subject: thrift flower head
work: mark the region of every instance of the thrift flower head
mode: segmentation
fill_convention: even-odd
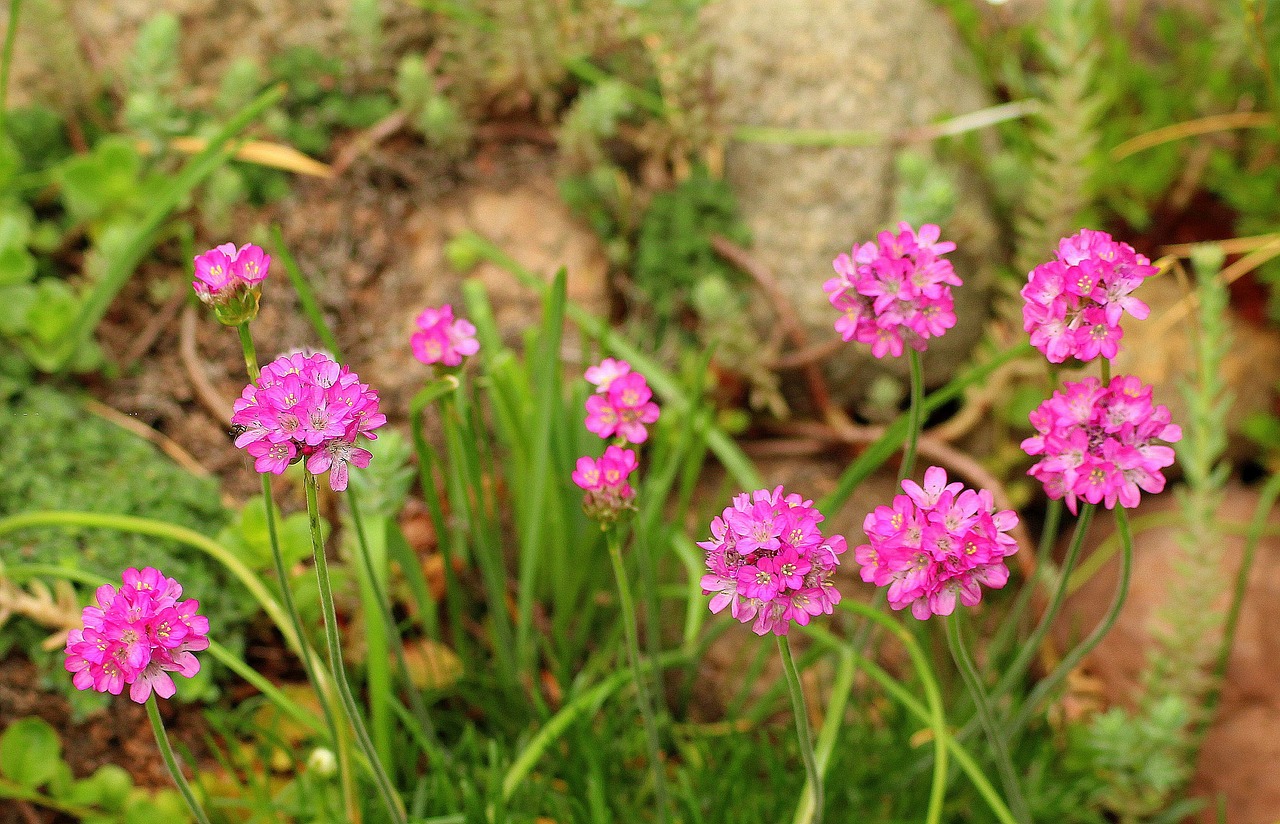
[[[74,674],[73,683],[79,690],[89,689],[119,695],[125,685],[130,685],[129,696],[135,702],[144,704],[153,691],[162,698],[170,698],[176,690],[170,671],[192,678],[201,667],[193,652],[208,649],[208,619],[195,613],[200,605],[195,599],[180,601],[182,587],[173,579],[165,577],[156,569],[148,567],[140,571],[131,567],[123,573],[123,584],[119,589],[109,585],[100,586],[96,593],[97,606],[85,607],[82,613],[83,628],[71,629],[67,639],[65,669]]]
[[[1143,280],[1159,270],[1127,244],[1115,241],[1105,232],[1082,229],[1078,234],[1061,240],[1054,260],[1037,266],[1030,274],[1027,285],[1022,289],[1024,324],[1033,344],[1052,363],[1062,363],[1069,357],[1088,362],[1099,355],[1109,359],[1115,357],[1122,334],[1120,320],[1124,311],[1141,321],[1149,316],[1149,306],[1130,295]]]
[[[271,258],[260,247],[247,243],[237,251],[234,245],[227,242],[194,258],[195,279],[191,285],[200,300],[213,308],[216,318],[225,325],[239,325],[255,318],[258,312],[262,282],[268,273]]]
[[[464,319],[454,318],[451,304],[446,304],[438,309],[426,308],[415,320],[419,330],[412,335],[410,343],[416,358],[425,364],[441,363],[451,367],[460,365],[464,356],[474,355],[479,350],[479,344],[475,337],[476,329],[472,324]]]
[[[1001,589],[1010,575],[1003,559],[1017,551],[1017,543],[1007,534],[1020,520],[1012,510],[996,511],[990,491],[965,489],[960,482],[948,483],[945,469],[934,466],[926,470],[923,487],[908,479],[901,482],[905,494],[896,495],[891,506],[881,506],[866,516],[863,528],[870,542],[855,548],[855,559],[861,566],[861,579],[877,586],[888,586],[888,603],[897,611],[910,605],[913,616],[922,621],[932,615],[950,615],[958,601],[969,607],[981,600],[981,585]]]
[[[1064,391],[1056,392],[1031,413],[1030,420],[1037,433],[1020,444],[1028,455],[1042,457],[1027,473],[1041,481],[1050,499],[1065,498],[1071,513],[1077,513],[1077,498],[1113,509],[1117,503],[1126,508],[1137,507],[1141,490],[1151,493],[1162,492],[1166,480],[1160,470],[1174,463],[1174,449],[1156,441],[1175,442],[1181,439],[1181,427],[1170,423],[1169,408],[1152,403],[1152,387],[1142,384],[1135,376],[1114,376],[1105,388],[1096,377],[1064,384]]]
[[[258,382],[247,386],[235,402],[232,423],[240,429],[235,444],[255,458],[255,469],[261,473],[281,474],[289,464],[305,459],[307,470],[317,475],[329,470],[330,487],[338,492],[347,488],[349,463],[362,468],[368,465],[372,453],[355,446],[357,434],[376,439],[372,431],[385,423],[387,418],[378,411],[378,393],[359,381],[357,375],[324,354],[306,355],[300,353],[280,357],[263,367]]]
[[[907,343],[919,351],[926,350],[926,339],[939,336],[957,323],[950,286],[963,285],[950,262],[940,256],[955,249],[955,243],[939,241],[939,227],[927,223],[917,232],[906,222],[899,224],[899,233],[881,232],[876,243],[869,242],[853,249],[851,254],[841,254],[832,262],[837,276],[822,284],[830,303],[843,314],[834,325],[845,341],[855,340],[871,344],[874,357],[901,356]]]
[[[659,407],[652,400],[652,392],[643,375],[632,371],[626,362],[607,359],[598,366],[587,370],[587,380],[597,385],[597,392],[586,400],[587,417],[584,423],[587,429],[603,438],[616,436],[626,442],[639,445],[647,439],[646,425],[654,423],[659,418]]]
[[[841,597],[831,578],[847,545],[842,535],[824,538],[818,526],[824,519],[812,503],[795,494],[784,495],[782,486],[738,495],[711,523],[711,540],[698,543],[706,552],[707,574],[700,579],[704,594],[713,594],[709,608],[716,614],[729,607],[731,615],[742,623],[754,622],[752,628],[756,634],[787,635],[792,621],[805,626],[815,614],[831,614]]]
[[[603,523],[611,522],[617,519],[624,510],[631,508],[635,493],[627,479],[639,464],[635,451],[610,444],[598,460],[585,456],[578,459],[576,469],[571,476],[574,483],[585,491],[583,507],[588,516]]]

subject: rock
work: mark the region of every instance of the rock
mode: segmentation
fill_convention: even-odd
[[[1260,542],[1245,597],[1221,702],[1200,753],[1191,792],[1210,801],[1204,823],[1214,822],[1212,800],[1220,794],[1226,799],[1226,819],[1234,824],[1272,824],[1280,807],[1280,774],[1274,769],[1280,748],[1274,731],[1280,727],[1280,640],[1274,631],[1274,605],[1280,602],[1280,539],[1269,537]],[[1115,626],[1083,664],[1088,673],[1099,681],[1106,704],[1133,708],[1161,608],[1166,604],[1180,551],[1174,527],[1160,527],[1136,533],[1134,570],[1128,598]],[[1068,601],[1054,634],[1060,646],[1090,629],[1110,604],[1119,570],[1114,559]],[[1219,574],[1203,584],[1220,590],[1216,602],[1224,610],[1242,557],[1243,537],[1221,534],[1222,560]],[[1235,524],[1246,524],[1252,517],[1257,501],[1256,491],[1229,486],[1216,518]],[[1147,498],[1135,514],[1143,516],[1177,511],[1176,499],[1169,494]],[[1111,529],[1112,517],[1101,512],[1085,543],[1095,548]],[[1280,524],[1280,518],[1272,517],[1272,525]]]
[[[718,0],[706,7],[706,30],[715,47],[714,68],[723,99],[722,116],[726,124],[811,129],[864,130],[888,135],[947,116],[982,108],[990,103],[945,15],[926,0],[806,0],[802,2],[760,2],[756,0]],[[727,148],[725,172],[738,197],[754,241],[753,254],[776,274],[817,342],[835,338],[833,312],[820,285],[832,275],[831,259],[894,223],[894,149],[889,146],[814,148],[736,141]],[[943,238],[955,241],[963,254],[952,256],[968,286],[955,292],[960,325],[932,344],[926,366],[929,383],[941,382],[960,362],[981,332],[988,304],[979,262],[995,240],[994,222],[981,196],[962,190],[958,214],[944,226]],[[870,381],[868,347],[851,344],[827,365],[834,388],[844,402],[860,399]],[[897,364],[887,361],[878,367],[906,374],[905,357]]]

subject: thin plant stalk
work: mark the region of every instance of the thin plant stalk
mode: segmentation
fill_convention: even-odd
[[[320,697],[320,704],[330,739],[334,747],[339,779],[339,787],[344,809],[351,820],[358,819],[358,810],[355,801],[355,784],[351,766],[350,746],[346,736],[341,734],[335,719],[335,711],[340,699],[332,690],[325,690],[317,672],[310,645],[306,643],[301,618],[294,600],[288,572],[285,566],[277,529],[273,491],[269,473],[261,473],[260,477],[274,571],[280,586],[282,604],[299,643],[299,655],[309,682]],[[249,379],[256,384],[260,377],[260,369],[248,321],[236,326]]]
[[[1015,716],[1010,728],[1011,737],[1016,736],[1042,702],[1080,662],[1090,652],[1094,649],[1115,623],[1126,600],[1133,567],[1133,537],[1127,514],[1122,506],[1115,509],[1117,528],[1121,536],[1121,566],[1119,579],[1111,605],[1103,618],[1086,639],[1068,653],[1048,676],[1037,684]]]
[[[994,700],[1009,692],[1026,671],[1056,619],[1064,602],[1071,573],[1079,556],[1084,539],[1096,510],[1096,504],[1085,504],[1077,521],[1071,542],[1059,572],[1052,596],[1040,621],[1029,637],[1022,645],[1018,655],[1003,673],[992,694]],[[1028,582],[1027,590],[1033,589],[1034,582]]]
[[[413,683],[402,638],[396,628],[396,624],[389,600],[375,573],[355,487],[351,484],[346,492],[366,577],[369,579],[372,593],[377,602],[382,621],[385,627],[397,665],[401,671],[409,698],[410,709],[428,737],[434,739],[435,731],[421,696]]]
[[[160,715],[155,694],[151,693],[146,702],[147,713],[160,751],[167,768],[184,800],[198,824],[210,824],[209,818],[197,800],[179,765],[171,746]]]
[[[21,0],[9,0],[8,25],[3,45],[3,50],[0,54],[0,143],[7,138],[7,95],[18,22],[22,4]]]
[[[1009,613],[991,642],[989,649],[993,651],[1004,651],[1012,644],[1035,595],[1040,570],[1048,568],[1060,529],[1064,507],[1062,499],[1051,499],[1048,503],[1044,525],[1037,547],[1035,568],[1038,575],[1025,582],[1021,588]],[[995,695],[1002,694],[997,689]],[[1068,579],[1068,595],[1070,591]]]
[[[807,777],[807,793],[811,802],[811,814],[808,819],[809,824],[821,824],[824,804],[823,777],[817,766],[802,683],[791,652],[788,637],[779,634],[776,638],[789,691],[795,720],[799,746]]]
[[[668,799],[655,712],[649,690],[649,683],[642,668],[635,606],[626,569],[622,558],[620,540],[615,527],[609,527],[606,531],[606,540],[616,579],[628,656],[636,687],[637,699],[644,723],[647,749],[654,782],[654,789],[657,808],[657,821],[666,822],[668,813]]]
[[[357,744],[366,758],[377,790],[394,824],[408,824],[403,804],[379,760],[346,677],[343,660],[331,585],[320,526],[316,476],[304,468],[304,484],[306,495],[311,538],[330,665],[342,702],[355,736]]]
[[[907,437],[903,449],[903,455],[898,476],[898,483],[910,476],[913,470],[919,439],[923,426],[924,411],[923,386],[923,369],[920,353],[913,348],[908,350],[908,358],[910,369],[910,400]]]
[[[953,613],[946,620],[948,645],[972,699],[978,716],[986,734],[1010,808],[1016,820],[1025,824],[1031,824],[1030,816],[1017,775],[1013,768],[1006,740],[995,723],[982,682],[981,677],[966,647],[960,623],[959,613]]]

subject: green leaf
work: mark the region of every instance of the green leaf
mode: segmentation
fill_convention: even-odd
[[[222,530],[217,539],[254,570],[264,570],[273,566],[272,552],[264,497],[256,496],[246,502],[234,522]],[[284,564],[288,569],[310,555],[311,549],[309,526],[306,514],[300,512],[283,519],[278,507],[274,507],[278,539]],[[322,520],[322,534],[327,536],[328,524]]]
[[[29,314],[37,299],[37,291],[33,285],[24,283],[10,286],[0,286],[0,335],[13,336],[19,335],[26,330]]]
[[[22,246],[9,246],[0,249],[0,286],[8,286],[27,283],[33,279],[36,271],[36,262],[33,256]]]
[[[0,737],[0,773],[24,787],[33,789],[46,783],[56,776],[61,759],[61,744],[55,731],[47,722],[35,717],[21,719],[11,724]]]

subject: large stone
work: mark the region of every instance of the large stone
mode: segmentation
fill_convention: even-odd
[[[715,67],[725,124],[805,129],[864,130],[887,135],[990,104],[946,16],[926,0],[804,0],[800,1],[718,0],[706,8],[706,29],[715,46]],[[833,339],[835,314],[820,286],[832,274],[831,259],[894,222],[895,150],[888,144],[864,147],[817,148],[735,141],[726,149],[726,176],[736,192],[754,239],[753,254],[776,273],[816,341]],[[955,291],[961,324],[932,345],[926,365],[930,382],[940,381],[959,363],[980,332],[989,308],[985,290],[971,286]],[[973,261],[994,246],[995,228],[983,198],[964,192],[956,216],[944,228],[944,238],[957,242],[963,254],[953,256],[966,283],[984,280]],[[869,348],[852,344],[828,364],[835,390],[844,401],[857,400],[868,382]]]

